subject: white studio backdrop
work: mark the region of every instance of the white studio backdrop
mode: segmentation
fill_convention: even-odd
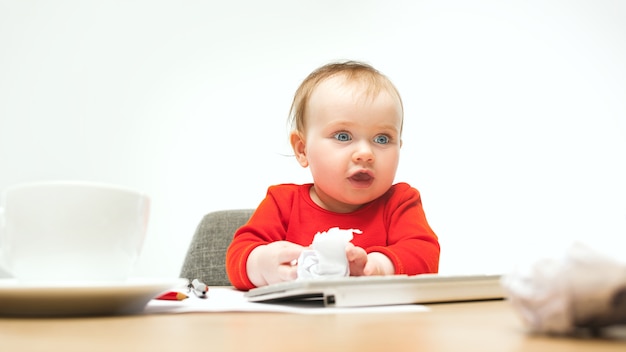
[[[272,183],[311,181],[308,172],[289,156],[286,120],[293,93],[302,79],[313,69],[331,60],[354,59],[369,62],[391,78],[400,89],[406,108],[404,139],[397,181],[406,181],[421,190],[427,217],[442,242],[441,273],[502,272],[535,255],[554,253],[577,240],[622,256],[626,237],[626,27],[626,2],[616,0],[546,1],[360,1],[356,0],[288,1],[68,1],[0,0],[0,189],[16,183],[41,180],[74,179],[110,183],[142,190],[153,198],[148,236],[135,276],[177,276],[194,229],[205,213],[220,209],[256,207]]]

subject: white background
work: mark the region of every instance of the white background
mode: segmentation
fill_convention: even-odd
[[[426,214],[442,245],[440,272],[502,272],[535,255],[557,253],[576,239],[624,257],[626,227],[626,2],[615,0],[555,1],[433,1],[296,0],[192,1],[68,1],[0,0],[0,189],[26,181],[73,179],[111,183],[142,190],[152,197],[151,223],[142,256],[134,273],[138,276],[177,276],[194,229],[205,213],[220,209],[256,207],[270,184],[310,181],[309,174],[289,154],[286,120],[293,93],[302,79],[313,69],[335,59],[357,59],[373,64],[396,83],[405,101],[405,133],[397,181],[406,181],[421,190]]]

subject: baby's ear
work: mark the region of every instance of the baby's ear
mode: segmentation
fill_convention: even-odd
[[[303,167],[308,167],[308,160],[306,154],[306,146],[304,138],[303,139],[302,134],[296,131],[292,131],[290,135],[290,140],[293,151],[297,161]]]

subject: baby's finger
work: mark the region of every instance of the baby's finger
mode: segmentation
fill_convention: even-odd
[[[354,246],[350,243],[346,248],[346,256],[347,260],[351,262],[362,257],[366,257],[368,255],[367,254],[363,248]]]
[[[383,274],[377,265],[372,261],[368,261],[365,265],[365,266],[363,270],[363,275],[368,276],[383,275]]]
[[[304,248],[299,245],[291,243],[285,243],[278,254],[277,258],[280,264],[287,264],[291,265],[294,260],[297,260]]]
[[[278,276],[281,281],[291,281],[296,279],[297,277],[297,267],[289,264],[285,265],[280,265],[278,269]]]

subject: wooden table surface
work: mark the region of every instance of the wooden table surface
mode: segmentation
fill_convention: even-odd
[[[432,311],[404,313],[367,313],[307,315],[303,314],[244,312],[164,314],[79,318],[0,318],[0,351],[190,351],[361,351],[499,351],[547,351],[551,352],[602,351],[626,351],[626,334],[621,328],[610,330],[604,337],[553,337],[529,334],[507,301],[486,301],[482,302],[437,304],[427,305]]]

